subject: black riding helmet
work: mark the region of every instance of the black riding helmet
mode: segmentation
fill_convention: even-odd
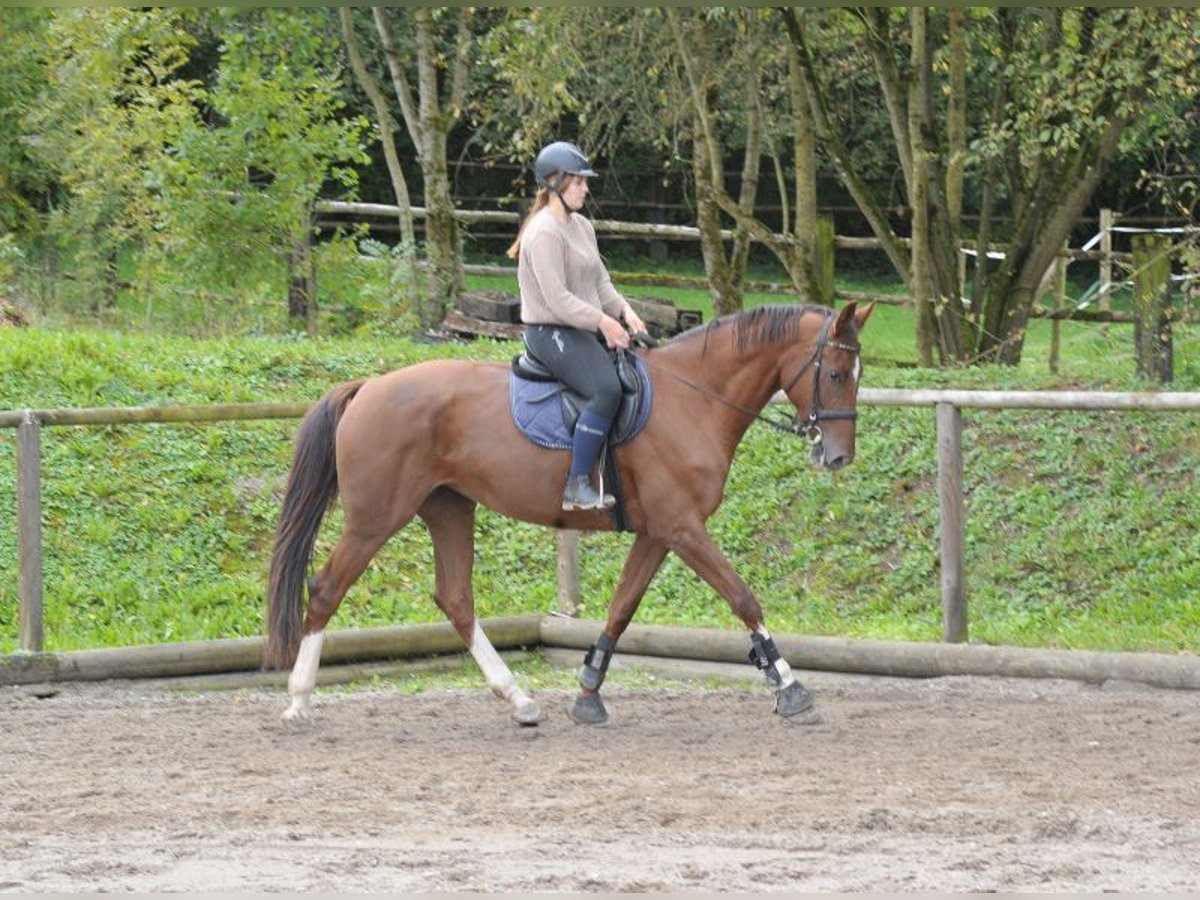
[[[538,186],[550,186],[550,179],[557,175],[566,174],[593,177],[599,174],[591,168],[588,158],[574,143],[559,141],[547,145],[539,152],[533,169]]]

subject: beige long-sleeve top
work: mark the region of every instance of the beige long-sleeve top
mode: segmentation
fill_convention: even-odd
[[[534,215],[522,233],[518,264],[518,279],[521,296],[521,318],[525,324],[562,324],[590,331],[598,330],[603,312],[618,319],[626,310],[626,301],[614,287],[599,254],[594,227],[588,219],[574,212],[565,224],[547,208]]]

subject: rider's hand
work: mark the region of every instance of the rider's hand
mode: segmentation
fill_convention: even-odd
[[[630,335],[618,320],[604,313],[601,319],[599,328],[609,348],[628,348],[630,344]]]
[[[628,306],[624,314],[625,324],[630,334],[636,335],[647,331],[645,324],[631,306]]]

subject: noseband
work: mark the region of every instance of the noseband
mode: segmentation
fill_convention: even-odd
[[[809,368],[813,369],[813,382],[811,404],[811,410],[802,427],[798,409],[792,413],[790,426],[772,422],[775,427],[799,435],[803,431],[813,444],[820,442],[822,435],[819,423],[824,420],[856,420],[857,414],[856,409],[842,408],[822,408],[820,399],[821,371],[821,361],[824,350],[828,346],[858,354],[860,350],[860,345],[852,345],[829,339],[828,332],[830,327],[831,317],[827,316],[823,323],[814,351],[802,365],[795,375],[783,390],[790,400],[790,392]]]

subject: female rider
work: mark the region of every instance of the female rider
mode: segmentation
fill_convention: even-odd
[[[643,323],[626,299],[615,290],[598,250],[595,231],[590,221],[579,213],[588,194],[588,178],[597,174],[577,145],[561,141],[549,144],[538,153],[534,168],[539,191],[508,255],[518,260],[518,278],[521,296],[521,317],[526,326],[525,341],[531,353],[569,387],[586,398],[574,432],[569,472],[562,500],[563,510],[609,508],[615,502],[609,494],[600,495],[592,484],[592,475],[621,399],[621,385],[607,348],[628,348],[631,335],[646,331]]]

